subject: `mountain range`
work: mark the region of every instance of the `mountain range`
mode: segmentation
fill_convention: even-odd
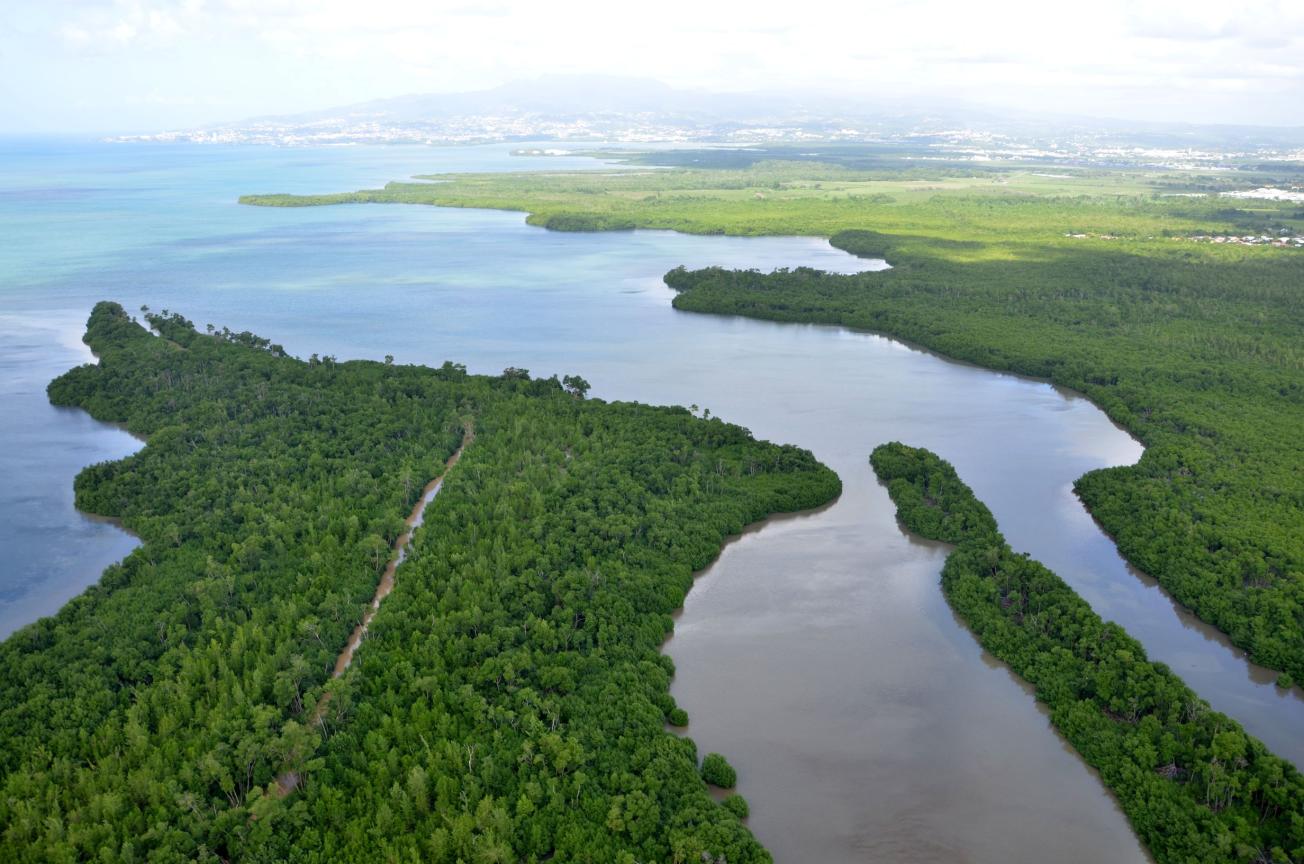
[[[1113,146],[1258,150],[1304,147],[1304,128],[1122,123],[1092,117],[1035,115],[934,98],[924,103],[912,97],[875,92],[871,86],[863,93],[807,91],[742,92],[730,93],[675,88],[657,81],[633,77],[552,75],[471,92],[413,94],[300,113],[276,115],[127,139],[275,143],[466,143],[539,140],[652,142],[657,141],[744,143],[787,141],[863,141],[960,134],[975,140],[995,138],[1042,144],[1088,139],[1096,146]]]

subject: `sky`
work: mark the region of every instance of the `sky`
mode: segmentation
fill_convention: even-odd
[[[950,0],[804,0],[673,0],[624,4],[603,0],[122,0],[0,0],[0,133],[147,132],[309,110],[405,94],[475,90],[551,73],[650,77],[678,87],[721,91],[818,89],[876,98],[964,101],[993,107],[1132,120],[1304,126],[1304,1],[1266,0],[1248,7],[1222,0],[1093,0],[1081,3]]]

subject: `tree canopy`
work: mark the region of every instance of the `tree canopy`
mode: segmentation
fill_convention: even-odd
[[[696,570],[712,560],[725,536],[772,512],[816,507],[839,493],[838,478],[804,450],[755,441],[745,429],[681,410],[583,399],[583,379],[472,376],[452,362],[438,369],[329,358],[294,359],[264,340],[222,331],[202,333],[177,314],[149,315],[153,335],[115,304],[101,303],[90,317],[86,339],[101,361],[71,371],[50,385],[50,399],[125,425],[149,443],[128,459],[87,468],[76,481],[78,506],[121,519],[144,543],[60,613],[22,629],[0,646],[0,859],[18,861],[528,861],[769,860],[735,814],[708,796],[693,744],[664,729],[677,708],[667,689],[674,666],[658,651]],[[462,441],[467,423],[477,434],[447,477],[347,673],[332,680],[333,660],[361,618],[413,502]],[[276,780],[290,771],[298,789],[284,796]]]

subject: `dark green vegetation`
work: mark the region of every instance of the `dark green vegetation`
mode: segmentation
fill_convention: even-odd
[[[952,262],[931,254],[928,244],[864,232],[845,232],[832,241],[852,252],[889,258],[891,271],[843,277],[803,270],[768,274],[710,271],[669,273],[679,309],[793,321],[826,322],[891,333],[965,361],[1040,377],[1080,390],[1148,447],[1138,466],[1095,471],[1079,479],[1076,491],[1129,560],[1154,575],[1178,600],[1221,629],[1265,665],[1304,676],[1304,353],[1304,254],[1286,251],[1225,261],[1171,249],[1164,255],[1098,247],[1049,251],[1042,259]]]
[[[102,362],[71,371],[50,386],[51,399],[126,425],[149,443],[131,458],[86,469],[76,482],[79,507],[121,517],[144,544],[55,617],[30,625],[0,646],[0,861],[40,861],[701,861],[704,854],[738,862],[769,860],[735,815],[708,795],[692,743],[665,732],[672,665],[658,651],[696,570],[712,560],[725,536],[772,512],[816,507],[838,494],[839,480],[805,451],[754,441],[746,430],[685,411],[582,399],[583,380],[532,379],[521,369],[493,378],[470,376],[453,363],[436,370],[369,362],[299,361],[249,334],[202,334],[177,315],[150,316],[154,337],[113,304],[98,305],[85,337]],[[329,679],[334,658],[359,620],[416,496],[461,442],[469,425],[476,435],[430,508],[388,598],[344,678]],[[276,796],[276,776],[292,770],[302,776],[299,792]],[[311,718],[327,692],[320,725]]]
[[[942,582],[945,597],[985,647],[1036,688],[1037,697],[1048,705],[1055,725],[1110,786],[1140,837],[1160,863],[1304,862],[1304,778],[1288,763],[1272,755],[1233,720],[1213,711],[1162,664],[1147,661],[1143,647],[1116,625],[1105,622],[1052,571],[1009,548],[990,513],[947,463],[929,451],[894,443],[879,446],[870,457],[874,470],[887,485],[901,523],[914,533],[958,545],[943,567]]]
[[[950,165],[928,180],[909,179],[898,166],[856,161],[854,151],[841,148],[833,164],[752,162],[750,154],[730,150],[740,169],[522,175],[448,175],[438,184],[391,184],[382,190],[338,196],[254,196],[249,203],[306,204],[361,200],[528,209],[531,223],[563,230],[666,228],[696,233],[823,235],[853,254],[887,258],[892,270],[845,277],[802,270],[769,274],[712,270],[669,273],[677,309],[787,321],[836,324],[883,332],[986,367],[1042,377],[1084,393],[1148,447],[1139,465],[1090,473],[1077,483],[1078,493],[1127,558],[1263,664],[1304,679],[1304,250],[1209,244],[1188,239],[1197,235],[1304,234],[1304,212],[1297,203],[1205,197],[1166,197],[1168,191],[1266,182],[1260,175],[1077,171],[1066,177],[1006,168],[958,176]],[[696,157],[651,154],[644,161]]]
[[[736,784],[736,772],[723,756],[717,753],[709,753],[703,760],[701,771],[703,779],[709,784],[724,789],[732,789]]]
[[[743,796],[737,794],[733,794],[725,798],[722,803],[724,807],[734,814],[737,818],[742,819],[748,818],[750,811],[749,805]]]

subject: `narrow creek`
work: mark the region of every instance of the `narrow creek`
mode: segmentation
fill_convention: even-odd
[[[340,678],[349,667],[356,652],[366,635],[370,624],[382,603],[394,588],[397,568],[405,561],[415,532],[423,523],[426,509],[438,494],[448,473],[459,461],[464,450],[474,439],[474,427],[468,422],[462,444],[446,461],[443,472],[424,487],[404,523],[406,529],[396,538],[389,562],[382,573],[372,599],[337,658],[330,678]],[[300,773],[292,770],[281,773],[276,780],[277,794],[283,798],[296,790],[301,782]],[[308,723],[309,727],[319,725],[332,695],[326,691],[318,701]]]
[[[448,473],[458,462],[464,450],[474,439],[474,430],[468,424],[463,442],[446,462],[444,472],[425,486],[411,512],[405,521],[406,530],[395,540],[394,553],[379,580],[374,597],[337,658],[332,674],[333,679],[342,676],[351,663],[355,652],[365,636],[371,622],[383,601],[394,589],[396,569],[405,561],[415,530],[422,525],[426,508],[438,494]],[[327,700],[323,698],[314,714],[314,721],[318,719]]]

